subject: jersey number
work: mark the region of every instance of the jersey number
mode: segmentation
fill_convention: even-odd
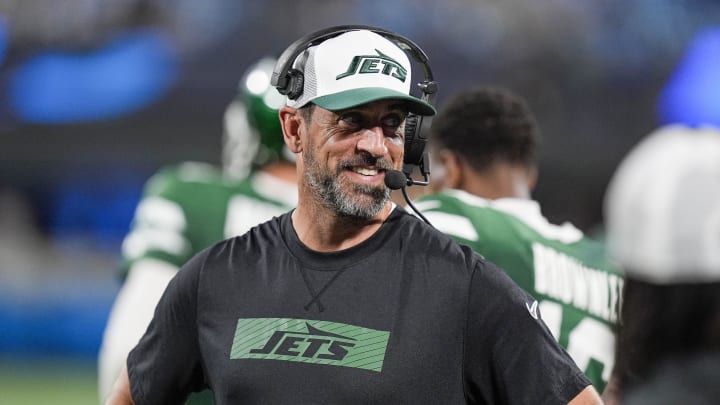
[[[603,381],[608,382],[614,363],[614,351],[615,339],[614,334],[609,326],[593,318],[585,317],[569,332],[567,350],[581,370],[587,371],[590,360],[594,359],[603,365],[603,369],[601,377]],[[555,337],[559,338],[561,330],[562,318],[562,304],[545,300],[540,303],[540,310],[544,321]]]

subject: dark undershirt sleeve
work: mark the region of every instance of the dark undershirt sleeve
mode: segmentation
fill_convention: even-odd
[[[154,316],[146,332],[137,345],[129,354],[127,362],[132,397],[136,404],[182,404],[190,393],[202,389],[204,381],[199,351],[196,315],[198,277],[207,252],[202,252],[186,263],[168,285],[155,310]]]
[[[473,275],[468,300],[468,311],[464,363],[466,394],[470,403],[537,404],[566,404],[591,383],[554,338],[544,323],[531,315],[534,299],[517,285],[498,267],[488,262],[478,262]]]

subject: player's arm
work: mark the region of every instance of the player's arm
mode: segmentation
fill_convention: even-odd
[[[123,367],[104,405],[135,405],[130,392],[130,386],[127,368]]]
[[[613,369],[613,371],[609,380],[602,393],[601,399],[602,398],[606,405],[618,405],[620,396],[620,387],[619,378],[618,374],[617,369]]]
[[[179,269],[175,266],[165,261],[149,258],[138,261],[131,267],[126,280],[117,296],[110,313],[99,353],[98,370],[99,393],[101,399],[106,398],[110,391],[120,372],[125,366],[127,355],[136,344],[145,331],[152,318],[153,312],[166,286]]]
[[[592,385],[588,386],[575,397],[567,404],[571,405],[602,405],[603,403],[598,393]]]
[[[190,394],[207,388],[200,346],[197,317],[198,282],[209,253],[209,250],[195,256],[180,269],[168,284],[156,306],[151,322],[137,344],[128,354],[126,364],[127,372],[123,371],[117,385],[113,389],[112,397],[119,401],[127,400],[130,390],[133,402],[140,404],[183,404]]]
[[[125,364],[129,351],[135,346],[147,328],[157,303],[171,278],[175,275],[180,265],[188,259],[191,251],[191,245],[186,232],[187,217],[183,207],[185,184],[179,181],[174,170],[169,169],[160,172],[151,178],[146,185],[143,198],[136,209],[131,231],[126,237],[123,243],[123,257],[127,271],[125,280],[117,296],[110,313],[98,357],[98,384],[100,399],[106,398],[121,369]]]

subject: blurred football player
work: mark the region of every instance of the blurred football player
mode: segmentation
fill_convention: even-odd
[[[617,322],[620,291],[623,282],[619,268],[608,260],[603,245],[588,238],[571,223],[552,224],[542,215],[539,203],[530,198],[537,178],[537,152],[540,140],[540,132],[533,114],[523,99],[506,89],[495,87],[480,87],[466,90],[454,96],[439,113],[432,125],[430,141],[434,173],[431,189],[436,192],[419,199],[416,205],[435,227],[472,248],[489,260],[498,264],[521,286],[538,300],[529,310],[534,314],[539,313],[556,338],[590,379],[598,390],[602,390],[609,379],[614,359],[614,327]]]
[[[160,296],[181,265],[201,250],[221,240],[242,234],[255,225],[287,211],[297,204],[296,172],[293,154],[285,146],[277,111],[286,101],[269,82],[275,62],[274,58],[263,58],[249,68],[240,82],[238,94],[225,110],[222,161],[222,168],[199,162],[186,162],[162,169],[147,181],[142,199],[137,207],[131,228],[122,245],[124,283],[111,310],[99,355],[99,391],[101,400],[105,399],[126,360],[128,352],[135,346],[149,324]],[[191,398],[192,403],[208,402],[203,396]]]

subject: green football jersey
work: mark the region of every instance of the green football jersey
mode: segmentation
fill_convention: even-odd
[[[603,244],[585,237],[581,231],[568,223],[559,226],[550,223],[542,214],[538,203],[532,200],[510,199],[487,200],[459,190],[448,191],[423,197],[416,202],[417,207],[437,229],[451,236],[500,266],[522,287],[538,300],[537,308],[527,308],[532,312],[539,310],[544,321],[557,339],[591,380],[598,391],[602,392],[610,376],[614,362],[614,326],[617,322],[623,281],[619,267],[607,258]]]
[[[294,208],[297,202],[297,188],[262,172],[258,172],[241,181],[229,179],[214,167],[203,163],[188,162],[180,165],[162,169],[148,180],[141,200],[136,210],[130,232],[124,240],[122,249],[125,269],[129,269],[133,262],[146,258],[160,259],[179,267],[201,250],[224,239],[243,234],[252,227]]]
[[[286,212],[297,205],[297,188],[260,171],[241,181],[228,178],[218,169],[208,164],[193,162],[187,162],[179,165],[164,168],[149,179],[145,186],[144,193],[137,207],[130,231],[123,242],[122,253],[123,259],[122,272],[123,278],[135,262],[149,258],[162,260],[178,268],[201,250],[224,239],[243,234],[254,226]],[[187,405],[208,405],[213,403],[211,392],[205,391],[191,395]]]

